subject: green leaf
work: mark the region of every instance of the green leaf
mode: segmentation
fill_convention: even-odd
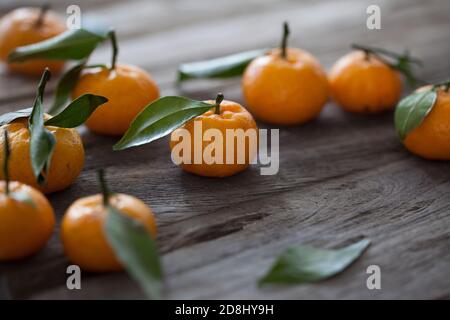
[[[259,49],[226,56],[209,60],[181,64],[178,69],[178,82],[196,78],[226,78],[238,76],[242,74],[249,63],[254,59],[265,54],[269,49]]]
[[[109,244],[112,246],[116,255],[133,278],[140,284],[144,291],[149,297],[157,299],[161,297],[163,273],[156,244],[148,230],[137,220],[127,216],[111,206],[107,205],[108,215],[106,225],[106,233]]]
[[[65,128],[74,128],[84,123],[96,109],[100,105],[105,103],[109,100],[102,96],[95,95],[91,94],[84,94],[73,101],[59,114],[51,118],[43,123],[47,126],[53,126]]]
[[[423,83],[425,82],[419,79],[414,75],[412,63],[407,56],[405,57],[400,57],[396,63],[392,64],[392,67],[399,71],[399,72],[403,74],[406,79],[408,84],[411,88],[415,87],[418,83]]]
[[[52,105],[48,111],[49,114],[54,115],[61,111],[65,104],[70,98],[71,93],[77,82],[79,78],[80,74],[84,69],[100,67],[107,67],[103,65],[96,65],[86,66],[86,61],[84,60],[67,71],[61,78],[56,88],[54,96],[54,100]]]
[[[11,151],[10,150],[8,130],[4,129],[3,135],[4,145],[4,154],[3,173],[5,181],[5,196],[13,199],[17,201],[23,202],[34,208],[35,205],[33,200],[28,193],[24,192],[11,192],[10,187],[9,164]]]
[[[108,32],[95,32],[84,29],[78,29],[74,30],[69,30],[57,36],[41,42],[16,48],[8,57],[8,62],[19,62],[34,59],[72,60],[80,60],[88,57],[100,42],[106,40],[108,36]]]
[[[15,200],[16,201],[25,203],[31,207],[34,208],[36,208],[36,206],[32,198],[28,193],[24,192],[10,192],[8,196]]]
[[[86,61],[82,61],[81,63],[77,64],[67,71],[61,78],[56,87],[54,96],[54,100],[52,105],[48,111],[49,114],[53,115],[59,112],[66,102],[69,100],[72,90],[75,86],[78,80],[79,76],[85,65]]]
[[[3,140],[4,146],[3,151],[4,155],[3,168],[2,166],[3,172],[3,174],[5,182],[5,194],[9,196],[10,190],[10,182],[9,167],[10,155],[11,151],[10,150],[9,139],[8,130],[5,128],[3,131]]]
[[[25,108],[27,109],[23,109],[16,111],[6,113],[0,116],[0,126],[11,123],[12,122],[15,120],[23,118],[28,118],[30,115],[32,111],[32,108]]]
[[[187,98],[174,96],[168,96],[159,99],[151,103],[140,113],[136,117],[131,124],[130,127],[118,143],[114,144],[113,150],[120,150],[148,143],[165,136],[181,126],[188,121],[193,118],[204,113],[213,107],[214,105],[199,101],[193,100]]]
[[[55,138],[44,126],[43,99],[43,95],[45,88],[45,86],[50,77],[50,73],[47,68],[43,74],[39,84],[36,97],[31,115],[29,119],[30,141],[30,153],[32,168],[37,181],[41,185],[45,185],[51,159],[56,142]]]
[[[422,123],[422,122],[432,109],[437,99],[437,93],[433,90],[429,89],[424,91],[416,92],[406,97],[400,101],[396,107],[394,119],[396,130],[402,142],[410,132]]]
[[[325,279],[333,276],[343,271],[359,257],[370,244],[370,240],[362,240],[349,246],[335,250],[324,250],[302,245],[290,247],[280,255],[270,269],[259,281],[260,285],[272,283],[285,284],[292,284],[313,282]]]

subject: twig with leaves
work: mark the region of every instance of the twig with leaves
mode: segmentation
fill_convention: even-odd
[[[351,47],[356,50],[360,50],[364,52],[368,58],[372,55],[384,63],[392,68],[397,70],[404,75],[407,81],[409,86],[414,87],[419,84],[426,83],[414,75],[413,69],[414,65],[421,66],[424,64],[421,60],[411,56],[409,51],[407,50],[402,54],[390,51],[383,48],[374,47],[357,44],[352,44]]]

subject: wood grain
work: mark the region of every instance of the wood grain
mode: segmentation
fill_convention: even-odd
[[[319,118],[305,126],[280,128],[280,172],[274,176],[261,176],[257,167],[228,179],[207,179],[187,174],[171,163],[166,139],[130,151],[112,152],[111,147],[115,139],[94,135],[80,128],[86,149],[86,167],[75,184],[67,190],[50,196],[59,220],[70,203],[79,197],[98,192],[94,169],[106,167],[113,190],[133,194],[150,204],[157,216],[160,247],[166,272],[168,298],[254,298],[295,299],[313,298],[336,299],[389,299],[420,298],[441,299],[450,296],[450,163],[419,160],[403,149],[394,132],[391,113],[374,116],[357,116],[344,113],[330,102]],[[243,50],[278,45],[282,20],[290,21],[292,31],[291,44],[312,51],[327,68],[355,42],[377,45],[397,50],[408,48],[427,63],[419,72],[419,76],[429,81],[447,79],[450,69],[448,33],[450,22],[447,16],[450,2],[437,0],[425,2],[417,0],[379,1],[224,1],[155,1],[79,1],[84,13],[92,18],[116,26],[119,36],[121,61],[139,65],[151,73],[161,87],[163,94],[181,94],[200,99],[213,97],[218,90],[223,90],[228,99],[243,102],[238,79],[223,81],[195,81],[178,88],[174,85],[176,66],[181,62],[204,59]],[[65,285],[67,262],[58,235],[59,229],[45,249],[26,261],[0,265],[0,298],[50,299],[143,298],[142,291],[124,274],[83,274],[82,291],[68,291]],[[276,254],[291,244],[309,244],[326,248],[338,247],[362,237],[368,237],[373,242],[363,257],[342,274],[321,283],[289,287],[256,288],[256,280],[268,267]],[[36,80],[7,74],[4,70],[0,76],[0,110],[4,112],[28,105],[32,102]],[[365,26],[366,7],[374,2],[382,7],[382,31],[368,31]],[[366,267],[372,264],[380,265],[382,272],[382,290],[366,289]],[[110,53],[107,45],[98,49],[93,58],[97,62],[109,61]],[[0,6],[0,12],[7,12],[16,2]],[[65,2],[58,2],[55,7],[63,10]]]

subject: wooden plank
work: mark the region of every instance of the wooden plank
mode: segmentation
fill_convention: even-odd
[[[450,294],[450,220],[448,194],[450,187],[450,163],[425,161],[409,155],[397,140],[392,123],[392,113],[375,116],[357,116],[345,114],[330,102],[317,121],[298,127],[280,128],[280,173],[275,176],[260,176],[256,167],[229,179],[205,179],[184,173],[171,163],[166,139],[125,152],[112,152],[111,147],[115,139],[93,135],[85,130],[81,131],[86,150],[86,167],[76,183],[68,190],[50,196],[59,219],[72,201],[78,197],[98,192],[94,169],[107,166],[113,190],[136,195],[151,205],[157,216],[160,246],[167,275],[168,298],[444,298]],[[121,47],[120,60],[143,66],[161,85],[163,94],[182,94],[201,99],[212,96],[220,89],[232,100],[243,101],[238,80],[193,82],[177,89],[173,83],[177,63],[212,57],[248,49],[277,45],[281,20],[289,20],[293,29],[291,43],[311,50],[327,68],[355,42],[369,43],[399,50],[407,47],[428,62],[419,74],[428,81],[448,77],[450,47],[447,34],[450,23],[445,14],[448,1],[429,1],[426,5],[419,1],[310,1],[304,2],[267,0],[262,2],[218,1],[212,6],[205,0],[184,4],[166,1],[108,2],[89,6],[91,17],[107,16],[118,28]],[[125,274],[83,275],[82,291],[68,291],[65,286],[65,260],[57,229],[48,246],[29,260],[0,266],[0,294],[6,286],[11,298],[142,298],[142,293]],[[290,244],[305,243],[323,247],[336,247],[362,236],[371,238],[372,245],[362,258],[342,275],[318,284],[281,288],[257,289],[255,282],[278,252]],[[0,78],[0,110],[5,111],[31,104],[36,81],[2,74]],[[370,32],[365,29],[365,9],[369,3],[379,3],[382,8],[383,30]],[[372,263],[382,267],[382,291],[370,291],[365,287],[366,267]],[[109,60],[110,49],[106,46],[99,49],[92,60],[104,62]]]
[[[81,6],[86,9],[91,9],[109,4],[116,2],[121,0],[100,0],[78,1],[75,3],[70,0],[48,0],[44,2],[50,5],[51,9],[61,12],[65,12],[66,8],[70,5],[74,5],[75,4]],[[21,7],[39,7],[43,5],[43,1],[39,0],[3,0],[0,4],[0,14],[2,15],[16,8]]]
[[[139,33],[137,37],[127,38],[127,33],[123,34],[119,28],[120,51],[119,60],[124,62],[138,65],[150,72],[162,87],[164,93],[174,92],[173,83],[176,78],[176,68],[179,63],[218,56],[255,48],[270,47],[277,44],[280,32],[279,25],[283,19],[289,20],[293,31],[290,42],[294,45],[301,45],[318,56],[319,60],[328,68],[341,55],[349,50],[349,44],[353,42],[371,43],[401,51],[406,47],[427,62],[427,68],[418,72],[422,77],[431,81],[440,80],[445,76],[446,70],[450,69],[450,63],[443,57],[436,57],[440,52],[444,52],[448,47],[445,32],[437,32],[431,28],[427,28],[425,23],[419,26],[420,34],[402,31],[392,34],[366,31],[362,14],[367,6],[363,1],[347,1],[320,3],[307,6],[277,6],[277,10],[266,11],[262,13],[234,15],[230,17],[218,18],[211,27],[209,20],[200,19],[206,14],[196,17],[201,20],[182,26],[184,27],[154,32]],[[27,96],[32,99],[36,79],[24,79],[19,76],[0,77],[0,102],[8,102],[19,97]],[[385,11],[392,11],[394,19],[390,19],[391,15],[386,16],[385,23],[390,29],[406,29],[389,27],[394,23],[400,21],[422,21],[429,22],[436,17],[436,9],[442,3],[438,2],[433,6],[428,6],[423,10],[409,10],[390,8],[388,3],[384,3]],[[93,63],[104,63],[110,60],[110,49],[108,43],[95,52],[92,59]],[[118,15],[129,28],[140,30],[144,29],[139,19],[133,19],[132,15]],[[310,19],[328,11],[334,12],[344,5],[343,14],[326,16],[324,20]],[[155,22],[170,20],[170,10],[166,12]],[[92,18],[98,19],[104,7],[90,14]],[[114,8],[114,12],[124,12],[126,3]],[[266,32],[260,33],[259,21],[268,27]],[[440,17],[443,21],[442,31],[450,24],[444,17]],[[138,11],[146,12],[145,5],[136,7]],[[206,88],[195,83],[196,91]],[[241,38],[235,37],[244,30],[246,34]],[[214,43],[214,45],[205,49],[204,43]],[[49,84],[49,93],[53,89],[55,82]],[[442,65],[433,63],[437,59]],[[330,37],[330,29],[335,31]],[[211,15],[218,10],[211,10]],[[216,41],[219,34],[221,41]],[[428,51],[429,47],[436,48]],[[193,88],[188,84],[187,89]]]
[[[254,174],[247,175],[231,188],[221,183],[206,186],[193,184],[199,178],[180,173],[178,185],[169,181],[171,196],[161,194],[157,191],[139,195],[158,208],[162,250],[172,252],[166,256],[171,297],[177,298],[236,297],[294,297],[330,298],[336,295],[343,298],[374,297],[436,298],[442,290],[447,290],[449,283],[446,273],[450,257],[447,249],[449,241],[448,191],[450,187],[449,175],[441,174],[449,171],[448,163],[435,163],[431,165],[424,161],[412,158],[405,152],[395,147],[396,142],[364,146],[365,137],[351,141],[345,151],[355,150],[345,158],[335,158],[342,147],[313,136],[319,146],[310,146],[301,140],[298,149],[288,156],[304,165],[299,168],[297,163],[281,163],[283,169],[272,184],[265,183]],[[347,272],[333,280],[327,283],[274,291],[259,291],[254,287],[256,278],[265,270],[274,254],[289,244],[306,243],[324,247],[338,245],[362,235],[372,239],[373,243],[366,256]],[[111,281],[111,275],[86,281],[82,292],[70,292],[60,287],[56,292],[64,297],[108,294],[112,286],[125,286],[128,282],[125,277],[118,277],[114,285],[105,285]],[[382,265],[384,283],[388,286],[382,296],[365,289],[365,268],[371,264]],[[411,274],[401,271],[411,263],[421,261],[417,268],[421,270],[434,270],[425,277],[411,280]],[[369,135],[379,132],[387,132],[379,137],[379,142],[389,140],[393,132],[369,119],[365,126],[372,124]],[[287,134],[281,149],[290,148],[301,134],[297,128]],[[331,128],[330,136],[339,136],[340,128],[355,121],[348,118]],[[336,159],[332,164],[325,162],[319,148],[327,148],[327,158]],[[425,292],[418,289],[431,282],[439,285]],[[160,211],[158,204],[163,205],[169,202],[175,209]],[[353,160],[360,152],[365,156],[357,163]],[[405,172],[405,166],[420,169]],[[427,230],[425,234],[418,234],[417,228]],[[190,186],[189,190],[183,189],[182,181]],[[282,238],[273,230],[283,230]],[[350,137],[355,133],[348,132],[342,135]],[[243,194],[241,190],[249,190],[250,194]],[[161,162],[164,170],[164,157],[160,157]],[[385,155],[375,161],[377,154]],[[438,185],[430,191],[430,184]],[[413,181],[422,181],[418,187]],[[150,185],[159,185],[158,180]],[[129,177],[132,172],[122,175]],[[174,217],[175,212],[183,213]]]

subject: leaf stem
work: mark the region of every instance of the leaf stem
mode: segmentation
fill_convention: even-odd
[[[6,128],[4,131],[4,154],[3,173],[5,180],[6,185],[5,188],[5,193],[7,197],[10,193],[9,184],[10,180],[9,173],[9,166],[10,150],[8,132]]]
[[[367,46],[362,45],[353,43],[351,47],[356,50],[360,50],[371,53],[376,53],[385,55],[394,58],[398,59],[403,58],[406,56],[408,56],[410,62],[412,62],[418,64],[422,64],[422,60],[412,57],[410,57],[409,54],[400,54],[383,48]]]
[[[46,67],[41,77],[40,81],[38,85],[37,92],[37,96],[42,96],[45,90],[45,87],[47,83],[50,79],[51,77],[51,73],[49,69],[49,68]]]
[[[364,59],[367,61],[371,60],[370,59],[370,51],[366,49],[358,49],[363,51],[365,56]]]
[[[432,90],[436,91],[437,90],[442,87],[444,87],[445,92],[449,92],[450,88],[450,80],[445,81],[440,83],[435,84],[432,86]]]
[[[46,14],[50,8],[50,7],[49,3],[45,3],[41,6],[39,15],[37,21],[36,19],[35,27],[39,27],[43,24],[44,20]]]
[[[411,87],[419,83],[425,82],[415,77],[413,71],[412,64],[422,65],[422,61],[416,58],[410,56],[409,52],[405,51],[402,55],[382,48],[373,47],[356,44],[352,44],[351,47],[356,50],[364,51],[367,60],[369,55],[369,54],[374,56],[382,62],[388,66],[398,71],[404,75],[408,82]],[[388,58],[392,60],[388,60]]]
[[[33,125],[33,117],[38,107],[42,102],[43,96],[47,82],[49,81],[51,77],[51,73],[49,69],[49,68],[46,67],[42,75],[37,88],[35,100],[34,102],[32,111],[28,121],[29,123],[29,128],[31,131],[31,125]]]
[[[280,46],[281,50],[281,56],[283,59],[287,59],[287,39],[290,33],[289,27],[287,22],[284,22],[283,25],[283,34],[281,44]]]
[[[218,93],[215,101],[215,114],[216,114],[220,115],[220,105],[221,103],[224,99],[224,95],[222,93]]]
[[[104,177],[104,169],[100,169],[98,170],[97,171],[97,175],[99,183],[100,183],[103,200],[103,204],[105,207],[109,205],[109,199],[111,195],[111,193],[108,187]]]
[[[109,33],[110,41],[111,39],[112,49],[112,55],[111,70],[114,70],[116,65],[116,61],[118,53],[118,48],[117,41],[116,37],[115,30],[111,30]]]

